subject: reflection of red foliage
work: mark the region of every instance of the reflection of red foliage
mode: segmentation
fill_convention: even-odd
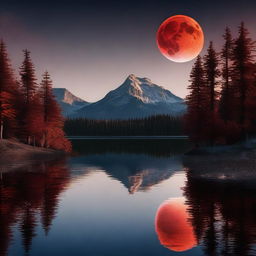
[[[0,185],[0,228],[1,232],[0,241],[0,256],[6,256],[9,243],[12,236],[11,226],[16,222],[19,224],[25,251],[29,251],[34,236],[36,235],[35,228],[37,224],[37,214],[41,214],[41,221],[47,235],[49,231],[52,220],[56,214],[56,210],[60,193],[65,189],[69,181],[69,176],[68,171],[65,167],[65,162],[61,161],[51,163],[43,163],[33,166],[29,166],[23,170],[27,173],[24,173],[21,169],[14,173],[4,173]]]
[[[161,244],[171,250],[179,252],[189,250],[197,244],[195,235],[191,224],[189,221],[189,215],[187,211],[187,207],[184,203],[184,200],[181,198],[177,199],[171,199],[163,203],[159,208],[156,215],[155,225],[157,234]]]

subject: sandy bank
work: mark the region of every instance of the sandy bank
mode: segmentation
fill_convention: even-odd
[[[12,164],[12,163],[24,161],[39,160],[52,160],[58,157],[65,155],[65,153],[63,152],[50,149],[35,147],[21,143],[15,140],[0,140],[0,165]]]

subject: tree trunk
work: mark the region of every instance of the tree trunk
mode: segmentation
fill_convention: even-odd
[[[30,145],[31,143],[31,136],[28,136],[27,139],[27,144]]]
[[[4,129],[3,120],[1,120],[0,129],[0,139],[3,139],[3,131]]]
[[[46,135],[47,134],[43,133],[42,143],[42,147],[46,147]]]

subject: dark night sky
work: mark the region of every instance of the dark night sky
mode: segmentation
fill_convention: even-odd
[[[155,37],[159,25],[170,16],[178,14],[188,15],[197,20],[204,30],[205,36],[205,46],[203,52],[211,39],[219,50],[222,40],[221,36],[226,26],[230,26],[236,35],[236,28],[243,19],[255,40],[256,38],[256,1],[250,0],[236,1],[178,0],[112,1],[79,1],[75,0],[71,1],[10,1],[1,0],[0,15],[0,36],[6,41],[14,67],[18,67],[22,60],[22,49],[27,48],[31,50],[32,56],[40,78],[42,72],[46,69],[51,73],[55,87],[66,87],[75,94],[89,101],[93,101],[101,98],[110,90],[116,88],[131,73],[141,77],[149,77],[154,83],[164,86],[183,98],[186,94],[187,83],[193,61],[185,63],[173,63],[161,55],[156,45]]]

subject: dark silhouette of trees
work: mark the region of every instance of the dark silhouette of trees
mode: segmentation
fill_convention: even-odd
[[[218,78],[220,74],[218,67],[219,62],[217,54],[213,46],[213,42],[210,42],[210,44],[208,48],[207,53],[204,57],[204,65],[205,75],[206,91],[206,95],[204,96],[208,97],[207,102],[209,106],[208,107],[211,115],[213,114],[216,108],[217,104],[217,100],[218,94],[216,88],[218,85],[217,77]]]
[[[232,68],[232,85],[235,95],[235,121],[237,121],[241,127],[242,131],[242,136],[244,136],[246,131],[246,115],[247,117],[246,108],[246,99],[248,95],[248,89],[250,85],[250,77],[248,76],[250,72],[250,66],[253,61],[253,55],[252,53],[254,49],[254,44],[253,40],[249,36],[249,32],[245,27],[243,21],[239,27],[239,33],[238,38],[234,41],[234,45],[232,53],[232,59],[233,63]]]
[[[217,101],[218,95],[217,90],[218,82],[217,80],[220,74],[218,67],[219,62],[217,54],[213,46],[213,42],[210,42],[210,44],[208,48],[207,53],[204,58],[205,81],[206,86],[205,87],[205,91],[203,91],[203,94],[205,102],[206,102],[204,110],[206,112],[208,125],[207,126],[209,134],[208,136],[211,145],[213,144],[216,136],[216,132],[217,112],[216,114],[217,106]]]
[[[230,86],[231,86],[231,60],[233,45],[231,32],[229,28],[227,27],[223,36],[225,42],[223,47],[221,51],[221,60],[222,68],[221,72],[222,78],[222,88],[220,98],[219,111],[221,118],[225,121],[223,122],[227,123],[227,121],[231,120],[232,112],[232,100],[234,96],[232,93]]]
[[[204,71],[201,57],[198,56],[190,74],[190,85],[187,87],[190,91],[189,95],[186,98],[186,102],[188,107],[186,117],[185,115],[186,124],[186,128],[189,134],[192,139],[197,145],[203,138],[205,126],[205,107],[207,99],[205,98],[206,86],[204,75]]]
[[[231,34],[230,29],[226,28],[224,35],[224,45],[220,53],[220,61],[216,51],[215,51],[211,42],[204,59],[204,70],[196,70],[197,60],[191,72],[191,78],[189,88],[190,93],[187,98],[188,108],[188,112],[185,118],[187,130],[191,130],[189,134],[197,146],[199,142],[204,145],[222,144],[226,143],[230,144],[246,138],[250,135],[255,134],[256,130],[256,66],[253,53],[254,49],[254,41],[250,38],[249,33],[242,22],[239,28],[238,37],[233,40]],[[192,110],[192,105],[195,110],[203,109],[202,113],[197,112],[198,116]],[[218,91],[218,84],[221,84],[221,92]],[[201,84],[196,87],[196,81]],[[199,90],[200,86],[205,89]],[[199,126],[202,128],[192,129]],[[199,94],[195,97],[197,91]],[[199,140],[199,134],[202,138]]]

